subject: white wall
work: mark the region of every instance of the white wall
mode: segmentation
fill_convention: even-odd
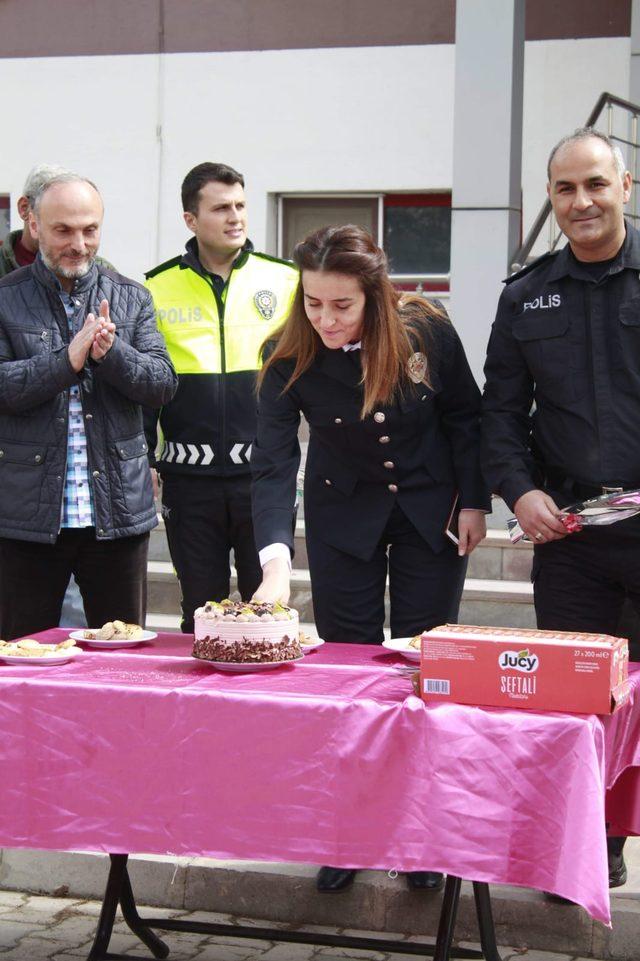
[[[102,252],[124,272],[137,276],[153,256],[156,221],[157,167],[155,136],[157,109],[157,57],[97,57],[0,60],[0,86],[4,92],[5,108],[2,112],[2,148],[0,152],[0,192],[10,192],[12,201],[11,218],[13,230],[22,225],[15,209],[15,200],[20,194],[27,171],[37,162],[60,163],[88,176],[98,184],[105,198],[106,214]]]
[[[4,98],[3,142],[9,146],[0,156],[0,189],[18,197],[28,167],[41,160],[63,163],[95,179],[103,191],[107,212],[102,251],[124,271],[138,277],[147,268],[181,250],[187,235],[181,217],[179,190],[184,174],[204,159],[223,160],[247,174],[251,237],[259,248],[266,242],[267,193],[284,191],[448,188],[450,184],[453,47],[447,46],[242,53],[17,60],[0,60],[0,90],[21,89],[21,103]],[[155,137],[159,115],[162,119],[161,142]],[[161,201],[158,210],[158,175],[161,179]],[[12,227],[20,226],[13,208]]]
[[[222,159],[246,173],[252,237],[258,246],[264,244],[267,194],[289,191],[313,191],[446,188],[450,186],[452,119],[453,48],[448,46],[424,48],[418,47],[286,51],[213,55],[174,55],[165,59],[165,163],[163,183],[161,258],[172,254],[181,238],[178,189],[183,173],[202,159]],[[181,107],[191,102],[195,108],[189,119]]]
[[[188,168],[205,159],[222,160],[240,168],[247,176],[251,235],[258,248],[266,245],[268,193],[301,191],[449,189],[451,185],[454,46],[438,45],[230,53],[0,60],[0,87],[3,91],[0,191],[18,197],[28,167],[42,160],[62,163],[95,179],[105,196],[106,218],[102,250],[124,272],[138,278],[149,267],[180,252],[187,235],[181,219],[179,187]],[[582,123],[601,90],[628,96],[630,42],[625,39],[532,42],[526,46],[523,181],[526,228],[544,199],[544,168],[549,147],[565,132]],[[12,226],[19,226],[14,204]]]

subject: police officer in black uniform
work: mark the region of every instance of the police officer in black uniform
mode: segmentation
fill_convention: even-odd
[[[483,467],[488,481],[513,510],[524,532],[534,541],[533,581],[537,622],[540,629],[615,633],[625,596],[640,610],[640,517],[568,535],[557,514],[570,503],[619,489],[640,487],[640,233],[624,221],[623,208],[630,196],[631,178],[618,148],[605,136],[586,127],[560,141],[549,156],[548,191],[557,222],[570,242],[558,253],[546,255],[505,282],[488,348],[483,417]],[[609,838],[610,887],[622,885],[627,879],[620,838]]]
[[[310,424],[310,437],[305,476],[305,522],[316,626],[326,640],[348,643],[380,643],[383,639],[385,580],[390,578],[392,636],[407,637],[457,616],[467,557],[485,533],[484,513],[491,508],[479,465],[479,394],[458,337],[443,311],[416,296],[398,306],[398,296],[387,277],[385,256],[361,227],[324,228],[298,245],[293,256],[303,275],[288,322],[276,334],[277,344],[260,377],[258,430],[252,453],[254,527],[265,577],[255,596],[267,601],[288,597],[288,565],[278,565],[281,576],[273,576],[265,550],[278,543],[287,561],[293,548],[291,516],[300,453],[297,436],[301,412]],[[444,533],[456,492],[459,496],[460,545],[458,551]]]
[[[321,636],[330,641],[376,644],[383,640],[385,581],[389,574],[391,635],[405,638],[457,617],[467,557],[486,532],[484,513],[490,506],[479,463],[479,394],[459,340],[443,311],[418,297],[400,299],[387,276],[385,255],[361,227],[324,227],[297,246],[293,257],[301,272],[301,280],[288,321],[276,334],[276,344],[260,376],[258,431],[252,454],[254,527],[265,577],[255,597],[271,601],[288,599],[290,553],[293,547],[291,518],[300,453],[297,434],[302,412],[310,425],[304,492],[307,545],[316,625]],[[350,884],[356,871],[324,866],[316,879],[319,891],[340,891]],[[411,889],[436,890],[443,884],[442,874],[420,870],[406,876]],[[445,527],[457,492],[459,501],[459,548],[445,536]]]

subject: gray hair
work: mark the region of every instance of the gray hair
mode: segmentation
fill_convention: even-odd
[[[600,140],[608,147],[611,153],[618,173],[621,179],[623,178],[627,168],[624,158],[620,149],[608,136],[592,127],[582,127],[576,129],[573,133],[562,138],[553,148],[549,156],[547,167],[547,173],[548,181],[551,182],[551,165],[556,155],[560,149],[569,144],[593,138]]]
[[[44,194],[53,187],[60,184],[77,183],[82,183],[87,184],[93,188],[100,197],[100,192],[95,184],[87,178],[63,169],[61,172],[51,177],[41,184],[34,197],[31,203],[31,208],[37,217]]]
[[[27,176],[22,192],[22,196],[26,197],[32,207],[35,198],[45,184],[56,177],[69,173],[67,169],[59,165],[53,165],[45,163],[41,163],[33,167]]]

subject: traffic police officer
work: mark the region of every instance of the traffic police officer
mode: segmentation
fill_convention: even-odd
[[[541,629],[615,633],[626,594],[640,609],[640,517],[568,535],[557,514],[569,504],[618,489],[640,487],[640,233],[624,222],[623,207],[630,195],[631,179],[618,148],[605,136],[586,127],[561,140],[551,153],[548,170],[548,192],[556,219],[569,242],[559,253],[548,254],[506,281],[488,347],[483,417],[483,467],[488,481],[513,510],[524,532],[534,541],[533,581],[537,623]],[[609,839],[610,886],[626,882],[621,839]]]
[[[261,569],[255,545],[251,517],[249,460],[256,422],[255,374],[259,364],[259,349],[266,336],[287,316],[299,275],[292,264],[255,252],[247,239],[244,177],[230,166],[203,162],[188,173],[181,188],[185,223],[195,236],[186,244],[186,253],[146,273],[147,285],[153,296],[158,324],[179,378],[178,392],[172,402],[161,409],[159,419],[163,440],[156,466],[163,480],[163,509],[170,552],[182,588],[183,632],[193,632],[193,611],[208,600],[220,600],[230,595],[230,548],[234,550],[239,592],[248,600],[261,580]],[[146,422],[149,450],[155,452],[157,441],[157,412],[149,412]]]

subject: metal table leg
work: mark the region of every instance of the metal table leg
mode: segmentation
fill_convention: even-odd
[[[137,912],[127,868],[128,854],[110,854],[110,868],[97,930],[87,961],[117,961],[121,959],[126,960],[132,956],[110,953],[108,949],[112,934],[116,911],[119,903],[126,922],[133,932],[151,951],[156,958],[165,959],[169,954],[169,948],[144,923]]]
[[[150,950],[156,959],[165,959],[169,954],[169,948],[145,923],[138,913],[134,898],[130,879],[127,871],[125,871],[121,890],[120,903],[124,919],[130,929]]]
[[[501,961],[496,942],[495,928],[492,913],[489,887],[487,883],[479,882],[473,882],[474,897],[482,950],[484,958],[488,961]]]
[[[448,961],[451,957],[451,951],[461,887],[461,879],[452,875],[447,875],[445,886],[436,942],[433,957],[435,961]]]
[[[165,959],[169,954],[169,947],[153,933],[152,928],[169,931],[199,933],[223,937],[245,938],[361,950],[373,950],[431,958],[435,961],[449,961],[453,958],[475,961],[501,961],[496,945],[488,884],[473,882],[481,945],[481,950],[452,947],[462,880],[452,875],[447,876],[435,945],[413,942],[384,940],[377,938],[285,930],[275,928],[238,926],[176,918],[144,918],[139,915],[127,869],[128,855],[111,855],[111,865],[97,932],[87,961],[128,961],[133,958],[144,961],[140,955],[121,955],[108,952],[116,910],[119,902],[125,920],[130,929],[149,949],[156,958]]]
[[[111,937],[116,912],[120,898],[123,877],[126,872],[126,866],[128,855],[111,855],[111,863],[97,929],[95,937],[87,961],[103,961],[112,957],[108,952],[108,948]]]

